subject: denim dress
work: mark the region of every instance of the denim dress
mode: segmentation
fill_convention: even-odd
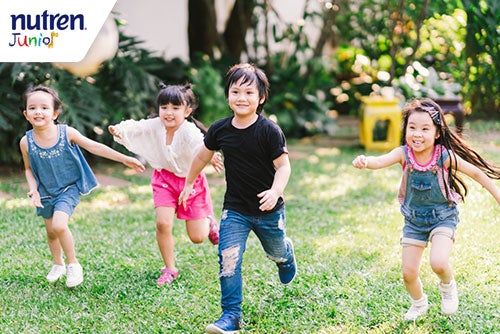
[[[403,176],[400,187],[398,197],[401,204],[401,212],[405,218],[405,225],[403,229],[403,237],[424,241],[428,241],[430,233],[437,227],[448,227],[455,231],[458,222],[458,211],[456,206],[461,200],[461,196],[449,187],[447,179],[449,173],[443,163],[449,158],[449,152],[441,145],[436,145],[434,151],[431,161],[424,166],[417,163],[410,146],[402,146],[405,156],[406,165],[403,168]]]
[[[67,126],[62,124],[58,124],[59,136],[57,143],[53,147],[47,148],[43,148],[37,145],[34,139],[33,130],[27,131],[28,152],[30,165],[36,180],[41,198],[55,197],[64,192],[70,187],[76,185],[80,194],[87,194],[98,185],[97,180],[80,149],[76,144],[70,144],[66,135]]]

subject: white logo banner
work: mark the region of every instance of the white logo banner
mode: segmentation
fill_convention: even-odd
[[[35,0],[0,0],[0,62],[79,62],[84,58],[115,4],[116,0],[47,0],[43,1]]]

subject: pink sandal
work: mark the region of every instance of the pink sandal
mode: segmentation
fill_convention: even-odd
[[[209,216],[207,217],[209,220],[209,233],[208,237],[211,243],[215,245],[217,245],[219,241],[219,227],[216,221],[213,216]]]
[[[157,281],[157,284],[161,286],[165,285],[166,284],[171,284],[174,280],[178,278],[179,274],[179,272],[177,271],[175,272],[167,268],[162,268],[161,270],[161,274]]]

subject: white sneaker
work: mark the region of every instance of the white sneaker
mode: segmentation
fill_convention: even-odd
[[[58,280],[63,276],[66,274],[66,269],[65,265],[60,265],[54,264],[50,271],[46,277],[49,282],[54,282]]]
[[[404,320],[407,321],[414,321],[420,316],[424,315],[427,311],[429,306],[428,304],[428,300],[427,295],[424,294],[422,298],[419,300],[412,300],[412,305],[405,315],[404,316]]]
[[[449,315],[453,314],[457,312],[459,302],[458,297],[457,284],[453,278],[448,284],[439,283],[439,289],[441,292],[442,297],[441,304],[441,309],[444,314]]]
[[[83,273],[82,266],[78,263],[72,263],[67,266],[67,273],[66,286],[69,287],[74,287],[82,283],[83,281]]]

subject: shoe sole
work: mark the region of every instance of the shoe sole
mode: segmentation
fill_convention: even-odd
[[[287,285],[293,282],[293,281],[297,275],[298,271],[298,267],[297,265],[296,258],[295,254],[293,241],[288,237],[285,238],[285,239],[288,243],[289,244],[293,254],[293,261],[295,264],[295,273],[293,277],[289,282],[285,283],[282,284]]]
[[[47,280],[49,283],[53,283],[58,281],[59,280],[64,276],[65,276],[64,274],[60,276],[55,279],[51,279],[47,278]]]
[[[211,324],[206,327],[206,333],[209,334],[226,334],[239,333],[240,330],[230,331],[225,331],[213,324]]]
[[[64,276],[66,275],[66,272],[62,273],[61,275],[54,279],[49,279],[47,276],[46,278],[49,283],[53,283],[59,280]]]
[[[79,285],[83,282],[83,277],[82,279],[74,282],[72,282],[68,284],[68,283],[67,281],[66,286],[72,288],[70,287],[75,287]]]

